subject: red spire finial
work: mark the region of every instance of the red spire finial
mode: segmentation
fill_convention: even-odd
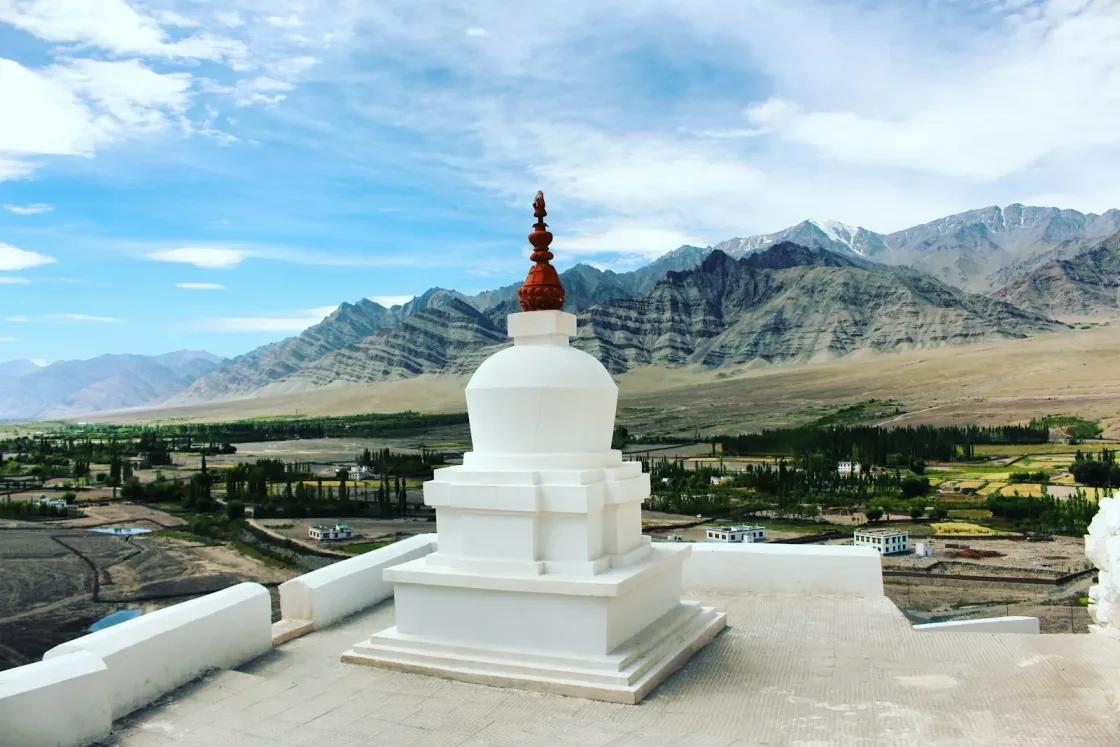
[[[534,213],[537,221],[528,238],[534,250],[530,258],[536,263],[530,270],[526,280],[518,294],[522,311],[562,310],[564,302],[565,293],[557,271],[550,263],[554,255],[548,250],[553,236],[547,229],[547,224],[543,222],[547,214],[543,192],[538,191],[533,203]]]

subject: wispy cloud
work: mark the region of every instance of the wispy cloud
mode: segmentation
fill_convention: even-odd
[[[183,289],[194,290],[224,290],[228,289],[224,285],[215,283],[197,282],[184,282],[180,283],[176,283],[176,287]]]
[[[126,242],[104,241],[100,245],[113,249],[138,253],[145,258],[150,260],[194,265],[202,269],[227,269],[235,267],[248,259],[320,266],[349,267],[421,267],[439,265],[442,261],[439,257],[427,252],[372,253],[342,248],[334,251],[311,250],[296,246],[246,244],[220,246],[188,245],[167,249],[154,249],[149,245]]]
[[[14,214],[21,215],[33,215],[47,212],[53,209],[51,205],[43,203],[37,203],[26,205],[5,204],[4,209]]]
[[[103,316],[99,316],[83,314],[64,313],[66,314],[48,314],[48,318],[83,322],[104,323],[119,323],[125,321],[118,318]]]
[[[159,261],[190,264],[203,269],[228,269],[239,265],[243,260],[253,254],[249,251],[241,249],[217,247],[182,247],[148,253],[147,258]]]
[[[49,361],[42,359],[31,359],[31,363],[41,368],[49,365]]]
[[[54,258],[31,251],[27,251],[4,243],[0,243],[0,271],[19,271],[56,262]]]
[[[336,310],[337,306],[322,306],[291,313],[282,313],[272,316],[226,317],[203,320],[194,327],[200,331],[229,332],[265,332],[298,333],[318,323]]]
[[[4,343],[17,342],[17,338],[7,337],[0,337],[0,343]]]
[[[0,284],[27,284],[30,282],[27,278],[14,276],[8,276],[0,275]]]
[[[19,315],[14,316],[9,316],[5,318],[5,321],[11,323],[24,323],[30,321],[30,317]]]
[[[415,298],[415,295],[388,295],[384,296],[374,296],[369,299],[385,307],[390,308],[394,306],[405,304]]]

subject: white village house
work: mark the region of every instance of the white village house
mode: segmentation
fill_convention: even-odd
[[[754,543],[761,543],[766,542],[766,528],[761,526],[715,526],[706,528],[706,537],[709,542]]]
[[[877,530],[855,530],[853,540],[853,544],[857,546],[868,546],[873,548],[883,555],[906,553],[910,551],[910,539],[908,531],[883,529]]]
[[[333,526],[313,526],[309,528],[309,538],[318,541],[343,540],[354,538],[353,530],[344,524],[337,524]]]
[[[839,475],[844,476],[858,475],[861,474],[861,467],[858,462],[845,461],[837,463],[837,471]]]

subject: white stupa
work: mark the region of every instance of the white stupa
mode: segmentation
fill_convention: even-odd
[[[508,316],[508,330],[515,344],[486,359],[471,379],[466,394],[474,451],[465,455],[463,465],[440,469],[424,487],[425,503],[437,510],[438,551],[385,571],[385,579],[394,583],[396,626],[377,633],[345,654],[343,660],[491,685],[514,687],[635,704],[726,627],[725,614],[681,599],[682,565],[691,551],[688,545],[651,543],[641,530],[641,505],[650,492],[649,476],[611,447],[619,389],[599,360],[567,344],[576,333],[576,316],[562,312],[563,290],[550,261],[543,195],[538,193],[532,258],[536,263],[519,295],[525,312]]]

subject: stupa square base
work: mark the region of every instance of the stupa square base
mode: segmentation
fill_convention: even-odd
[[[726,614],[693,602],[680,602],[674,608],[610,653],[603,655],[471,645],[430,637],[400,633],[396,627],[382,631],[344,654],[343,662],[373,666],[492,686],[514,688],[626,704],[637,704],[726,627]]]

